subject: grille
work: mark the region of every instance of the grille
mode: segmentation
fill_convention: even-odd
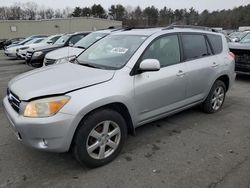
[[[32,56],[32,52],[27,52],[26,54],[26,58],[31,58]]]
[[[250,64],[250,55],[246,54],[239,54],[241,55],[236,55],[235,59],[236,63],[245,64]]]
[[[7,88],[7,92],[8,100],[13,109],[18,113],[19,113],[20,107],[20,102],[21,102],[17,96],[8,89]]]
[[[44,61],[46,66],[49,65],[51,65],[55,63],[57,61],[54,59],[47,59],[47,57]]]

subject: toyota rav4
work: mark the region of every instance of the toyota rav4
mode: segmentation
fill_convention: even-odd
[[[143,29],[132,29],[123,32],[113,33],[94,44],[79,56],[74,63],[64,63],[50,66],[31,71],[18,76],[9,82],[6,96],[3,101],[5,110],[11,125],[19,140],[24,144],[40,150],[56,152],[66,152],[71,149],[77,160],[81,163],[91,167],[96,167],[109,163],[120,153],[128,133],[133,133],[137,127],[184,110],[193,106],[201,104],[203,111],[207,113],[215,113],[221,109],[225,99],[226,93],[233,84],[235,77],[235,67],[234,56],[229,50],[226,39],[223,35],[215,32],[192,28],[172,27],[165,28]]]

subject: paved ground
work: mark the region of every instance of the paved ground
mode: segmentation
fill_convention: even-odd
[[[149,124],[137,129],[137,135],[129,137],[121,155],[112,163],[106,166],[96,169],[88,169],[79,165],[70,154],[62,154],[46,153],[27,148],[19,143],[9,128],[9,125],[2,109],[2,103],[0,106],[0,187],[96,187],[114,187],[121,188],[140,187],[195,188],[249,188],[250,180],[250,77],[239,77],[232,90],[228,94],[223,110],[216,114],[212,115],[208,115],[200,112],[198,108],[191,109],[168,118]],[[30,69],[22,61],[14,60],[9,60],[1,54],[0,57],[0,100],[4,97],[6,90],[7,82],[16,75]]]

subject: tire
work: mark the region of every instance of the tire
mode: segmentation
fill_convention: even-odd
[[[210,114],[218,112],[220,110],[224,103],[226,94],[226,87],[223,81],[219,80],[217,80],[212,87],[209,93],[209,94],[206,99],[202,104],[202,109],[205,113],[209,113]]]
[[[124,119],[121,114],[113,110],[109,109],[104,109],[93,112],[89,115],[81,122],[77,131],[74,138],[73,153],[76,159],[82,164],[88,167],[93,168],[105,165],[115,159],[121,151],[127,136],[127,128],[126,123]]]

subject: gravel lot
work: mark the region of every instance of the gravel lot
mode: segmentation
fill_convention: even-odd
[[[0,187],[95,187],[117,187],[121,188],[140,187],[148,187],[191,188],[250,188],[250,77],[242,76],[237,78],[236,82],[232,90],[228,93],[224,107],[219,113],[211,115],[202,113],[198,108],[194,108],[165,119],[146,125],[137,129],[137,135],[129,137],[121,155],[113,162],[103,167],[95,169],[88,169],[79,165],[69,153],[64,154],[46,153],[28,148],[19,143],[9,127],[9,124],[3,111],[2,102],[0,105]],[[3,55],[2,50],[0,53],[0,100],[5,96],[7,84],[10,79],[19,74],[32,69],[25,65],[23,61],[15,60],[11,60]]]

